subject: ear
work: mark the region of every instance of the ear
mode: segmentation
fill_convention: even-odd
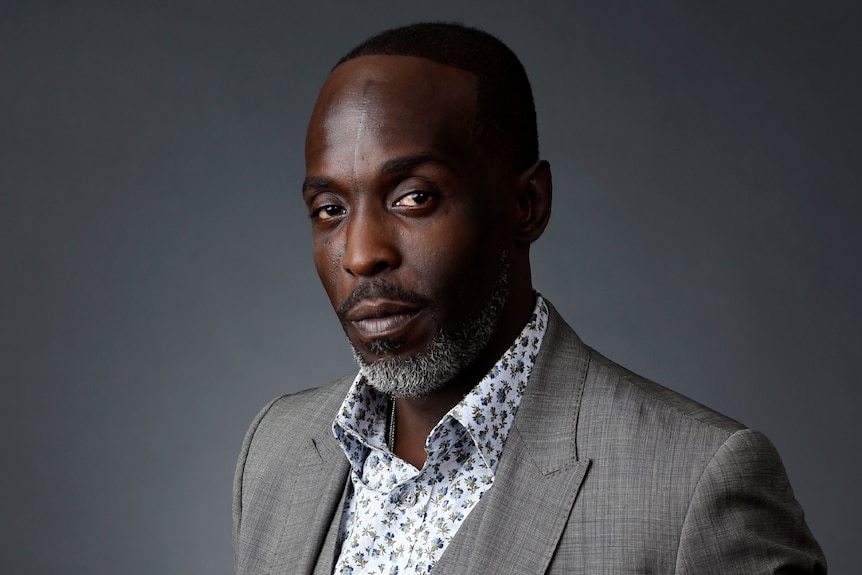
[[[538,160],[519,176],[518,183],[518,189],[515,240],[519,245],[529,245],[538,239],[542,234],[550,218],[552,199],[552,177],[549,163],[544,160]]]

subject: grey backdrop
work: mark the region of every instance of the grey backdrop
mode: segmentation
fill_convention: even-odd
[[[806,2],[582,2],[401,2],[295,4],[287,2],[8,2],[0,8],[0,359],[2,442],[0,484],[0,571],[19,574],[230,574],[230,496],[234,462],[246,425],[270,397],[325,382],[352,369],[352,359],[311,265],[309,226],[300,197],[304,128],[317,91],[333,62],[356,42],[385,27],[423,19],[453,19],[480,26],[500,36],[522,57],[535,86],[543,154],[553,165],[557,194],[550,228],[534,249],[535,281],[588,343],[625,365],[762,430],[775,442],[834,573],[853,573],[859,541],[862,437],[858,428],[862,293],[860,213],[860,11],[853,5]]]

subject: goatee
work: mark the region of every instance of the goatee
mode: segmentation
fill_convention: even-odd
[[[440,329],[424,353],[404,358],[388,356],[369,363],[353,346],[353,353],[368,384],[381,393],[404,397],[419,397],[441,388],[478,359],[482,352],[486,350],[499,324],[508,299],[508,282],[506,253],[501,261],[501,270],[491,296],[477,315],[466,322],[456,331],[450,332]],[[374,353],[383,354],[397,346],[397,342],[386,340],[376,340],[369,345]]]

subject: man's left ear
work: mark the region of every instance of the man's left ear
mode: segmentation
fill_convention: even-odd
[[[518,182],[517,213],[515,236],[515,240],[518,244],[529,245],[538,239],[542,234],[550,218],[552,199],[552,177],[549,163],[544,160],[538,160],[519,176]]]

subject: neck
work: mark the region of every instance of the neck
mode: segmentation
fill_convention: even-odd
[[[400,397],[394,398],[396,405],[394,423],[396,431],[393,452],[404,460],[420,469],[426,460],[425,447],[426,440],[437,423],[476,386],[511,345],[528,321],[535,305],[532,289],[528,297],[517,298],[517,305],[511,304],[502,318],[496,335],[486,351],[472,364],[466,368],[442,388],[418,397]]]

